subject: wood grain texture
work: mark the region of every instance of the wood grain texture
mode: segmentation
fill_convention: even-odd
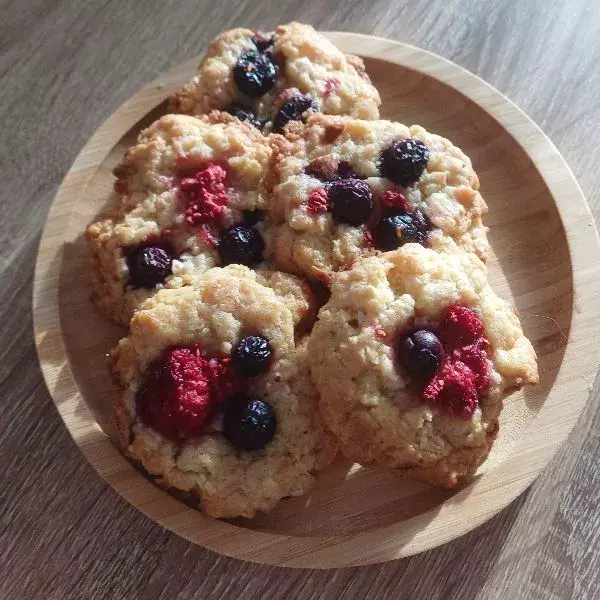
[[[75,155],[99,124],[137,89],[167,68],[196,54],[215,33],[234,24],[271,26],[294,18],[312,22],[322,29],[347,29],[387,36],[432,50],[479,74],[509,96],[543,127],[570,163],[592,207],[598,212],[600,175],[596,167],[600,154],[596,147],[600,78],[597,38],[600,20],[596,0],[475,1],[340,2],[210,3],[183,0],[174,8],[163,2],[28,1],[4,3],[0,37],[2,139],[1,170],[3,175],[0,262],[3,280],[0,307],[2,402],[0,469],[3,484],[0,493],[0,598],[228,598],[232,597],[271,598],[596,598],[600,588],[600,523],[596,509],[600,487],[598,394],[596,389],[567,445],[527,494],[479,529],[448,545],[412,558],[378,566],[325,572],[289,570],[251,565],[206,552],[159,528],[122,501],[94,472],[69,438],[45,390],[35,358],[30,315],[31,277],[37,240],[50,201]]]

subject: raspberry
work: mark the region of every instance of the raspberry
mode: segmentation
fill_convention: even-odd
[[[455,350],[452,354],[451,361],[459,361],[467,366],[473,373],[475,377],[475,384],[477,392],[480,397],[487,395],[490,387],[489,370],[487,356],[485,349],[488,341],[481,337],[477,342],[468,346]]]
[[[423,398],[435,406],[455,417],[464,418],[470,418],[478,406],[478,395],[476,385],[476,376],[470,368],[459,360],[454,360],[450,357],[446,357],[442,362],[441,368],[425,387],[422,394]]]
[[[204,427],[213,415],[217,406],[223,404],[226,399],[244,389],[245,380],[234,375],[228,358],[209,357],[194,345],[167,349],[162,356],[150,365],[146,378],[136,397],[137,410],[141,421],[171,440],[177,441],[201,434]]]
[[[206,225],[202,225],[198,231],[198,235],[207,246],[214,248],[218,246],[218,241],[215,237],[212,230]]]
[[[438,335],[448,350],[470,345],[483,336],[483,324],[477,315],[473,310],[461,305],[455,304],[447,307],[442,316],[438,331]]]
[[[372,233],[368,230],[364,232],[363,237],[363,243],[365,248],[374,248],[375,246]]]
[[[397,208],[406,213],[410,212],[410,208],[404,195],[394,190],[387,190],[383,195],[381,199],[381,205],[386,208]]]
[[[313,215],[326,212],[329,208],[328,196],[326,191],[322,188],[317,188],[309,193],[307,204],[307,212]]]
[[[187,206],[185,210],[185,218],[187,223],[194,226],[205,223],[214,223],[220,221],[224,208],[228,203],[225,183],[227,178],[227,173],[223,167],[214,163],[209,163],[206,167],[192,176],[181,180],[180,187],[187,200]]]

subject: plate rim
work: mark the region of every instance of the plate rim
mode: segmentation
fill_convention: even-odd
[[[59,279],[63,233],[70,220],[75,200],[111,149],[136,122],[165,99],[167,93],[187,80],[199,61],[198,57],[185,61],[142,88],[112,114],[89,139],[63,179],[47,215],[36,258],[32,303],[36,349],[46,386],[59,413],[76,444],[101,477],[126,500],[157,523],[195,543],[231,557],[265,564],[311,568],[331,568],[370,564],[405,557],[446,543],[481,525],[520,495],[546,466],[568,436],[585,405],[598,368],[600,350],[585,342],[600,332],[600,308],[594,301],[600,294],[600,243],[591,211],[574,176],[558,149],[536,124],[508,98],[476,75],[438,55],[394,40],[346,32],[322,32],[343,51],[356,53],[358,47],[361,56],[391,62],[424,74],[446,84],[479,106],[507,131],[531,159],[552,195],[564,228],[571,260],[574,298],[570,332],[562,362],[553,385],[536,418],[539,448],[527,463],[514,458],[525,452],[528,439],[518,439],[511,455],[439,507],[393,525],[340,536],[295,536],[261,532],[210,518],[188,507],[146,479],[123,457],[100,428],[84,401],[78,403],[79,391],[69,363],[60,326],[59,303]],[[476,502],[480,504],[470,520],[454,523],[450,532],[439,524]],[[553,413],[559,410],[563,425],[559,435],[544,436]],[[568,390],[563,390],[566,370],[575,366],[576,377],[570,376]],[[129,473],[126,479],[115,477],[122,469]],[[550,396],[557,396],[560,390],[565,394],[549,403]],[[583,359],[576,355],[579,350],[585,351]]]

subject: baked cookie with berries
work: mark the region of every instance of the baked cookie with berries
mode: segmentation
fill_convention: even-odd
[[[141,133],[137,144],[127,151],[120,165],[115,169],[118,203],[103,218],[89,226],[86,234],[92,265],[93,300],[102,312],[118,322],[126,324],[138,305],[160,288],[176,288],[192,284],[194,279],[213,266],[234,263],[257,266],[262,262],[264,243],[261,231],[264,202],[261,185],[272,152],[265,138],[253,127],[223,113],[214,113],[200,118],[183,115],[166,115]],[[306,284],[288,275],[272,276],[266,273],[295,304],[298,322],[306,319],[312,310],[309,288]]]
[[[363,119],[378,119],[380,99],[377,89],[371,84],[361,59],[351,55],[346,55],[308,25],[293,22],[282,26],[267,34],[242,28],[226,31],[211,42],[193,80],[170,98],[170,111],[188,114],[204,114],[216,109],[224,110],[267,131],[281,132],[287,122],[302,119],[312,112],[321,112],[327,114],[344,114]]]
[[[276,135],[271,141],[274,151],[274,167],[268,179],[270,194],[268,210],[274,225],[268,236],[268,249],[278,267],[290,272],[302,273],[329,286],[333,273],[350,268],[357,258],[377,250],[390,251],[410,241],[436,247],[450,240],[483,258],[488,250],[486,228],[481,221],[488,209],[478,190],[480,183],[469,158],[448,140],[416,125],[410,127],[390,121],[368,121],[336,116],[316,115],[309,118],[306,124],[292,123],[286,127],[285,138]]]
[[[457,247],[439,252],[411,242],[396,250],[361,259],[351,270],[339,274],[333,283],[330,301],[319,311],[319,318],[309,339],[309,357],[314,381],[321,395],[320,408],[326,425],[335,434],[344,455],[364,465],[376,464],[393,468],[415,478],[450,488],[471,477],[489,453],[499,429],[498,420],[505,396],[527,384],[538,382],[536,355],[531,344],[524,334],[514,309],[496,295],[489,286],[485,266],[476,256]]]
[[[119,442],[125,455],[138,462],[163,485],[200,498],[202,511],[215,518],[250,517],[274,507],[282,498],[308,493],[318,471],[334,460],[337,445],[323,427],[317,406],[317,393],[310,380],[306,345],[295,346],[292,314],[271,288],[261,285],[247,267],[234,265],[207,271],[194,287],[160,290],[133,315],[129,334],[111,354],[112,370],[120,391],[115,411]]]

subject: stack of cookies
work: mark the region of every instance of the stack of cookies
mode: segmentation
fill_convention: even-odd
[[[119,389],[114,411],[121,450],[165,486],[199,497],[201,510],[214,517],[251,516],[274,507],[284,497],[308,493],[319,471],[331,464],[338,452],[366,466],[380,465],[429,483],[451,488],[472,477],[489,452],[498,432],[503,399],[513,391],[538,381],[536,357],[513,308],[496,295],[487,282],[485,206],[470,159],[449,141],[418,126],[379,120],[380,99],[359,58],[343,54],[310,26],[292,22],[268,34],[244,29],[230,30],[212,41],[194,79],[170,98],[169,113],[144,130],[115,171],[118,202],[86,231],[92,264],[93,301],[103,314],[130,329],[111,354],[111,368]]]

